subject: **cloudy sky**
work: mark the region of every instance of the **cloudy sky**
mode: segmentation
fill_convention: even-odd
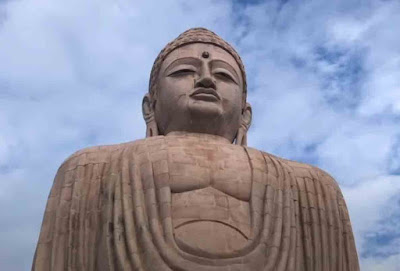
[[[165,44],[190,27],[201,26],[213,30],[236,47],[245,62],[249,83],[248,99],[253,106],[254,119],[249,136],[249,145],[280,156],[313,164],[329,172],[341,184],[350,212],[362,270],[400,271],[400,15],[400,1],[312,1],[166,0],[159,1],[97,0],[68,0],[0,0],[0,270],[18,271],[30,269],[46,201],[56,170],[65,158],[78,149],[89,146],[130,141],[144,137],[145,126],[141,116],[141,100],[147,89],[149,75],[153,61]]]

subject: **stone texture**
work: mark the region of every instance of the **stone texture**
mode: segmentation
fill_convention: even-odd
[[[188,38],[182,33],[177,44],[169,44],[156,60],[157,76],[152,75],[151,92],[144,97],[143,110],[148,129],[146,139],[121,144],[88,148],[77,152],[67,159],[58,170],[49,196],[32,270],[86,270],[112,271],[119,270],[256,270],[358,271],[359,267],[348,211],[339,186],[327,173],[313,166],[283,159],[246,146],[246,134],[251,122],[251,107],[245,101],[245,73],[240,59],[231,47],[220,41],[218,36],[204,29],[189,30]],[[168,71],[170,64],[174,70],[172,76]],[[236,78],[225,77],[225,72]]]

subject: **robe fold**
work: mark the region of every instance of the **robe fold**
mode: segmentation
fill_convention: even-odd
[[[244,148],[247,153],[253,176],[250,204],[251,222],[251,233],[248,245],[224,257],[213,257],[209,255],[198,255],[182,250],[175,241],[171,212],[171,190],[169,184],[169,166],[168,148],[180,142],[181,138],[159,136],[122,144],[89,148],[76,152],[60,166],[48,199],[32,269],[36,271],[78,271],[157,270],[218,270],[335,271],[359,271],[357,254],[347,208],[340,189],[334,179],[316,167],[279,158],[267,153],[247,147],[235,146],[235,148]],[[159,164],[166,165],[161,171]]]

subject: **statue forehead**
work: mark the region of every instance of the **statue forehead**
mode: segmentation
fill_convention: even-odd
[[[165,70],[172,62],[178,59],[184,58],[191,57],[202,59],[203,52],[208,52],[209,55],[208,59],[213,60],[221,60],[227,63],[234,68],[237,73],[240,77],[241,81],[242,81],[241,71],[236,61],[232,55],[221,47],[206,43],[192,43],[177,48],[167,55],[161,66],[161,71]]]

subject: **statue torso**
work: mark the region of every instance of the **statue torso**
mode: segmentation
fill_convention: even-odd
[[[245,148],[230,143],[213,136],[207,136],[200,139],[191,137],[166,138],[166,147],[172,202],[171,212],[176,242],[184,249],[206,251],[210,253],[228,253],[240,249],[246,245],[250,235],[251,226],[250,207],[249,201],[251,196],[252,174],[248,155]]]
[[[342,195],[336,183],[329,175],[311,166],[278,158],[251,148],[238,146],[214,136],[198,134],[188,135],[163,136],[116,145],[89,148],[77,152],[64,162],[58,172],[50,194],[34,263],[33,270],[63,270],[67,263],[75,270],[200,270],[204,271],[263,270],[358,270],[357,257],[347,211]]]

